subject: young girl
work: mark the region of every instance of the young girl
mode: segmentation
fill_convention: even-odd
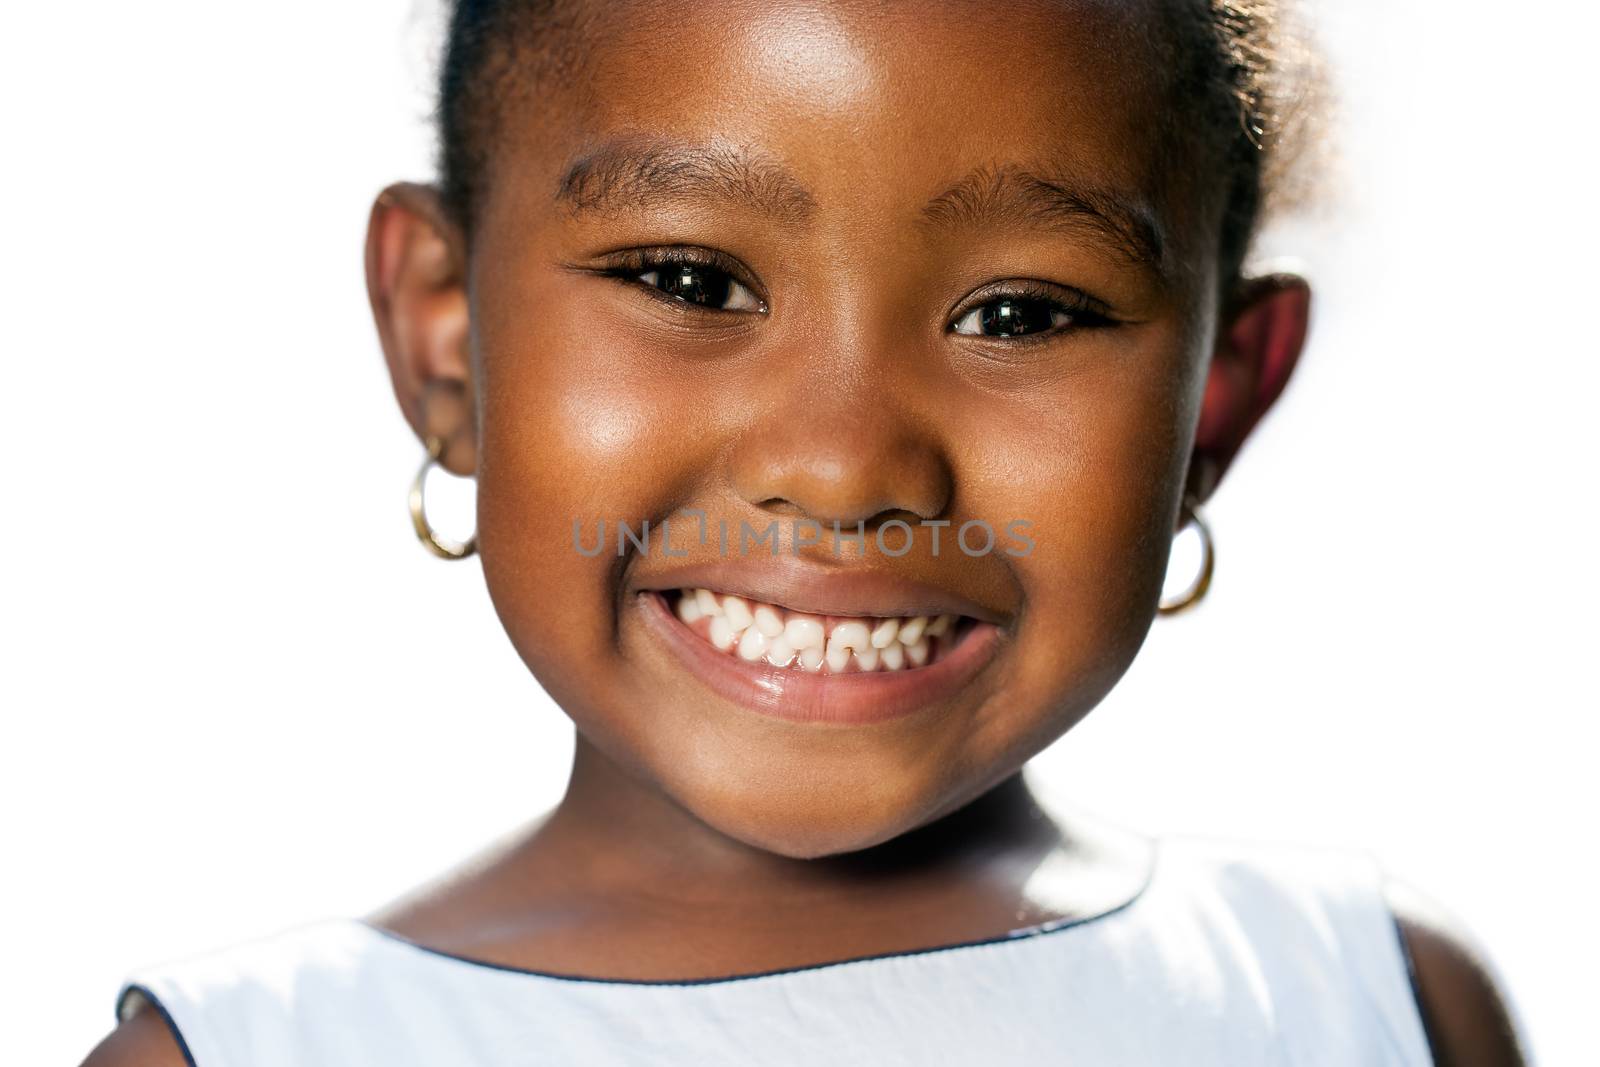
[[[510,640],[579,732],[566,796],[521,838],[374,916],[325,922],[132,976],[92,1065],[789,1064],[1521,1064],[1509,1008],[1460,931],[1357,852],[1149,838],[1037,802],[1021,769],[1097,705],[1128,667],[1156,615],[1204,595],[1211,554],[1187,593],[1161,604],[1166,557],[1287,381],[1305,339],[1310,292],[1295,276],[1244,277],[1241,266],[1287,154],[1294,96],[1273,0],[862,3],[762,0],[713,8],[575,0],[460,0],[452,21],[441,95],[442,183],[387,188],[372,211],[366,264],[372,307],[400,406],[436,465],[478,479],[476,539],[453,543],[429,525],[420,474],[411,501],[423,544],[447,558],[476,552]]]

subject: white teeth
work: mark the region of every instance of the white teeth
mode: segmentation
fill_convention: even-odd
[[[836,625],[828,640],[826,659],[832,673],[841,673],[849,661],[851,651],[870,648],[870,633],[865,623],[853,620]]]
[[[766,661],[774,667],[787,667],[795,657],[795,651],[783,636],[770,639],[766,652]]]
[[[768,639],[777,637],[785,632],[785,624],[781,616],[771,606],[763,604],[756,607],[753,613],[754,624]]]
[[[951,614],[873,619],[849,618],[837,621],[830,631],[825,617],[784,610],[772,605],[698,588],[685,590],[674,606],[678,618],[690,626],[707,619],[710,643],[723,652],[733,651],[747,662],[763,661],[779,668],[794,667],[816,674],[826,664],[831,673],[845,673],[854,658],[856,671],[893,671],[926,665],[932,657],[934,639],[947,639],[954,630],[959,616]]]
[[[881,650],[895,641],[900,627],[899,618],[886,618],[875,627],[870,634],[870,642],[873,647]]]
[[[752,626],[744,630],[738,645],[738,654],[740,658],[750,662],[754,662],[763,658],[767,650],[768,641],[761,631]]]
[[[742,598],[730,595],[723,599],[722,604],[724,612],[734,630],[741,631],[751,626],[754,618],[748,605]]]
[[[703,617],[704,613],[696,596],[684,595],[679,598],[677,604],[677,615],[685,624],[692,625]]]
[[[732,648],[736,640],[736,635],[725,617],[719,614],[712,616],[709,635],[713,645],[721,651],[727,651]]]
[[[871,647],[869,630],[864,622],[850,621],[837,624],[828,641],[830,650],[836,642],[847,648],[858,650]]]
[[[795,614],[790,616],[784,628],[784,638],[790,645],[801,650],[815,648],[821,651],[825,646],[825,628],[822,620],[814,616]]]

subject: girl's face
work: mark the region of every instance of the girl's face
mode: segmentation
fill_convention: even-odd
[[[1292,365],[1305,315],[1304,287],[1279,284],[1222,324],[1215,257],[1221,198],[1185,176],[1201,165],[1159,133],[1183,106],[1150,50],[1159,28],[1124,4],[1032,2],[995,19],[986,3],[863,5],[762,2],[719,7],[716,17],[611,15],[587,49],[581,92],[546,86],[541,105],[510,107],[498,126],[477,227],[461,279],[417,281],[463,300],[376,301],[400,392],[418,422],[456,418],[432,400],[453,377],[472,384],[449,462],[479,477],[479,550],[493,601],[517,650],[592,746],[718,831],[773,852],[806,857],[871,846],[946,813],[1008,776],[1095,706],[1128,666],[1151,623],[1186,483],[1204,493]],[[869,634],[886,620],[947,615],[939,637],[875,647]],[[713,616],[678,605],[695,588],[716,593]],[[650,522],[648,551],[617,532]]]

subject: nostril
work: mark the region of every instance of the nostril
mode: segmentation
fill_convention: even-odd
[[[908,521],[936,518],[946,510],[953,492],[953,475],[947,457],[938,443],[905,424],[897,425],[887,411],[843,419],[844,412],[815,411],[784,419],[751,432],[732,454],[732,488],[747,502],[770,514],[814,520],[825,526],[855,527],[901,516]]]

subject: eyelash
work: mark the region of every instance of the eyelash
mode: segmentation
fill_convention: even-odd
[[[760,305],[760,313],[766,313],[767,302],[754,286],[744,280],[736,262],[724,254],[713,250],[684,246],[653,249],[636,249],[623,253],[616,264],[603,270],[604,274],[642,290],[675,310],[693,313],[722,313],[730,310],[703,306],[668,293],[656,286],[639,280],[639,275],[667,267],[687,265],[717,272],[726,276],[734,283],[749,291]]]
[[[760,305],[760,313],[766,313],[767,302],[752,285],[741,279],[739,265],[729,257],[713,250],[684,246],[650,249],[635,249],[622,254],[621,260],[601,273],[635,287],[676,310],[691,313],[726,313],[732,310],[706,307],[664,291],[655,285],[641,281],[638,276],[667,267],[688,265],[718,272],[748,291]],[[1099,301],[1080,292],[1037,281],[1027,280],[1005,284],[985,294],[980,302],[968,303],[955,317],[951,330],[974,311],[1005,300],[1039,302],[1070,317],[1070,323],[1026,334],[1007,335],[961,334],[1010,345],[1038,343],[1070,330],[1098,328],[1116,324]]]
[[[964,305],[956,315],[952,326],[963,321],[975,311],[1006,300],[1039,302],[1070,317],[1069,323],[1026,334],[1006,335],[961,334],[960,336],[975,336],[985,341],[1011,345],[1040,343],[1070,331],[1100,328],[1115,325],[1116,321],[1107,312],[1103,303],[1082,292],[1048,283],[1030,280],[1022,280],[1001,284]]]

